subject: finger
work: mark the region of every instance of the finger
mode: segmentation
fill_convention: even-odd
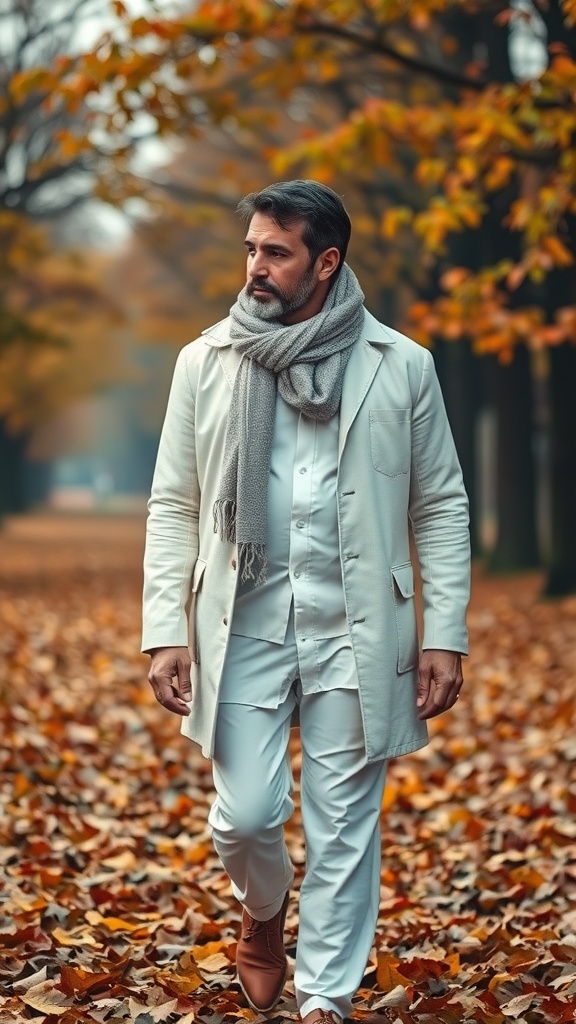
[[[192,686],[190,678],[186,678],[178,681],[178,692],[180,699],[187,703],[191,702],[192,698]]]
[[[447,710],[456,702],[457,696],[457,688],[454,681],[450,680],[434,680],[433,684],[430,691],[429,698],[421,710],[419,717],[422,720],[433,718]]]
[[[191,711],[188,706],[175,690],[174,685],[169,687],[165,686],[155,688],[155,695],[158,702],[165,708],[173,713],[187,717]]]
[[[171,698],[169,698],[162,702],[164,707],[169,711],[183,717],[188,717],[190,713],[190,708],[181,698],[173,695]]]
[[[155,697],[160,704],[169,710],[178,714],[187,716],[189,713],[189,709],[186,703],[177,690],[177,683],[175,683],[169,674],[151,673],[150,681]]]
[[[425,702],[421,706],[420,719],[433,717],[443,709],[447,696],[447,690],[444,682],[435,676],[432,668],[428,692]]]
[[[422,707],[426,705],[429,699],[431,691],[432,673],[432,666],[427,662],[421,662],[419,666],[418,678],[417,695],[416,703],[418,707]]]
[[[189,662],[178,662],[178,688],[179,696],[186,702],[190,702],[192,699],[192,687],[190,674],[191,666]]]
[[[451,707],[458,700],[463,681],[462,673],[459,667],[457,671],[448,678],[449,688],[446,698],[446,708]]]

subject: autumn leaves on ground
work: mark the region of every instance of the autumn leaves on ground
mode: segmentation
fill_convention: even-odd
[[[0,536],[0,638],[2,701],[0,848],[0,1021],[155,1023],[257,1021],[235,983],[234,954],[240,918],[226,878],[212,850],[206,820],[212,795],[210,767],[179,734],[177,721],[155,704],[145,679],[147,659],[138,654],[142,519],[32,518],[9,520]],[[391,763],[384,807],[381,909],[375,946],[356,1004],[356,1019],[401,1022],[568,1022],[576,1016],[576,803],[574,705],[576,634],[576,598],[539,604],[537,579],[478,583],[470,616],[472,655],[466,664],[466,692],[456,709],[435,724],[430,748]],[[291,852],[300,873],[305,860],[297,815],[287,831]],[[296,897],[287,920],[288,951],[293,956],[298,924]],[[297,1019],[290,987],[272,1019]]]

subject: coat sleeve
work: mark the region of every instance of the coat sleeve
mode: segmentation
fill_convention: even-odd
[[[148,510],[144,570],[142,651],[161,646],[188,646],[187,602],[189,598],[192,572],[198,553],[198,522],[200,495],[197,474],[195,432],[195,398],[188,374],[187,349],[182,349],[176,364],[159,446]]]
[[[424,626],[423,647],[449,650],[468,653],[468,640],[465,620],[470,588],[470,552],[468,503],[460,467],[432,357],[424,350],[424,359],[419,389],[413,410],[410,502],[409,511],[421,570]]]

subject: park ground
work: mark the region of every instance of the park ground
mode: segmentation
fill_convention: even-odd
[[[0,1015],[3,1024],[30,1020],[74,1024],[78,1021],[185,1024],[260,1019],[247,1006],[234,980],[234,951],[240,918],[227,880],[211,847],[206,817],[213,794],[209,765],[179,733],[177,720],[157,706],[146,681],[147,658],[139,654],[141,564],[144,518],[61,515],[22,516],[5,521],[0,537],[0,709],[3,742],[0,751]],[[477,569],[470,612],[471,655],[465,664],[465,689],[457,707],[433,723],[428,748],[390,763],[384,802],[380,917],[375,943],[354,1011],[356,1020],[424,1024],[568,1022],[576,1017],[576,735],[573,724],[576,669],[576,598],[542,602],[540,576],[488,579]],[[286,833],[299,884],[305,859],[297,809]],[[272,1020],[297,1019],[290,983]],[[287,919],[288,952],[293,955],[298,923],[296,899]],[[298,779],[299,747],[294,739],[294,769]]]

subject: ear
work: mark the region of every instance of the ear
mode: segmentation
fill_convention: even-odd
[[[334,274],[338,267],[340,262],[340,251],[335,247],[331,247],[320,254],[317,263],[320,281],[326,281]]]

